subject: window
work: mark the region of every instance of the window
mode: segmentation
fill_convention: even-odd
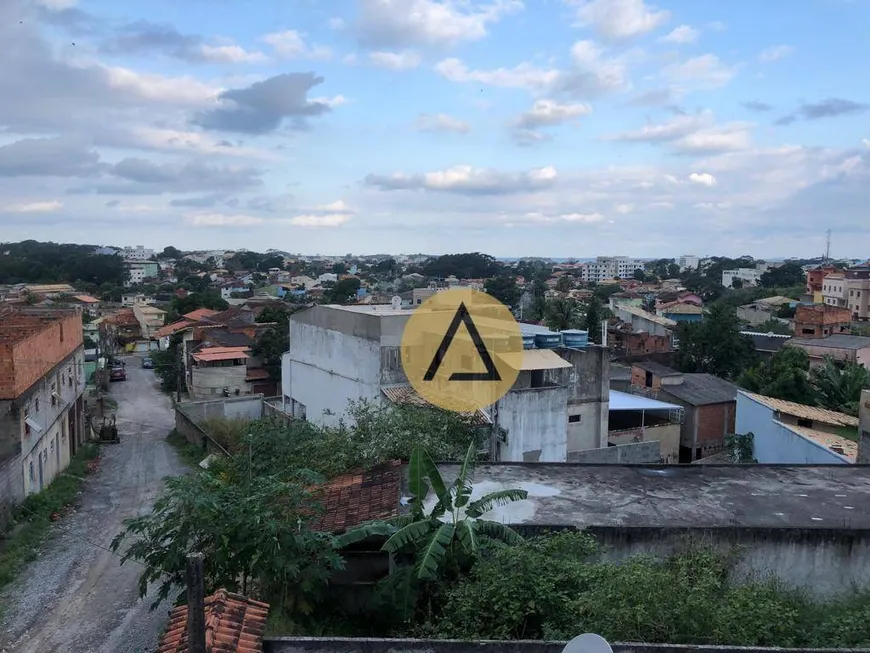
[[[809,419],[798,419],[798,423],[797,421],[799,427],[812,428],[813,426],[813,420]]]
[[[802,333],[811,335],[815,333],[815,330],[812,328],[803,327],[805,328],[802,328]]]
[[[571,423],[580,423],[581,421],[581,415],[577,414],[579,415],[570,415],[568,418],[568,422]]]
[[[23,412],[24,424],[25,435],[29,436],[31,432],[31,428],[28,422],[29,414],[29,410],[25,409]]]

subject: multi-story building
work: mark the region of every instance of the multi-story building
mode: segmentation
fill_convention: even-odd
[[[815,303],[823,303],[823,288],[825,284],[825,277],[842,271],[835,267],[836,266],[825,265],[812,268],[806,271],[806,294],[812,296]]]
[[[581,279],[585,282],[592,282],[597,283],[611,279],[622,279],[631,278],[636,270],[645,268],[643,261],[621,256],[614,257],[599,257],[593,262],[586,263],[580,267],[580,273]]]
[[[144,248],[143,246],[138,245],[134,247],[126,246],[121,252],[121,256],[127,261],[145,261],[151,259],[155,253],[153,249]]]
[[[813,305],[799,305],[796,309],[794,321],[794,331],[797,337],[804,338],[824,338],[830,335],[851,334],[851,315],[847,308],[824,304],[815,304]]]
[[[765,270],[754,268],[740,268],[736,269],[722,271],[722,285],[727,288],[733,287],[735,279],[740,281],[743,286],[754,286],[759,284],[761,277]]]
[[[864,264],[838,272],[827,274],[823,279],[821,289],[823,303],[828,306],[848,309],[851,321],[867,321],[870,317],[870,265]]]
[[[401,364],[400,347],[404,328],[412,311],[383,305],[320,305],[295,313],[290,319],[290,349],[282,360],[282,390],[285,412],[321,425],[336,425],[345,416],[350,401],[417,403],[423,402],[410,385]],[[607,446],[607,424],[609,393],[609,358],[605,347],[589,346],[578,349],[529,349],[508,364],[519,364],[517,380],[509,392],[492,406],[471,416],[483,428],[488,428],[496,447],[490,454],[496,459],[516,461],[566,462],[569,453]]]
[[[156,262],[146,261],[128,261],[125,263],[128,273],[128,277],[124,284],[127,287],[141,284],[146,280],[152,278],[157,278],[159,274],[159,267]]]
[[[684,255],[679,258],[678,263],[681,270],[696,270],[700,267],[701,258],[697,256],[693,255]]]
[[[41,491],[67,467],[72,456],[85,439],[83,410],[84,369],[85,365],[81,316],[77,311],[16,307],[0,309],[0,521],[5,521],[11,507],[24,499],[27,495]]]

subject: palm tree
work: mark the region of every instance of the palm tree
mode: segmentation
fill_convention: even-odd
[[[545,311],[544,320],[547,327],[554,331],[562,331],[568,329],[574,328],[581,322],[581,312],[577,301],[570,298],[559,298],[547,302]]]
[[[469,447],[456,478],[450,485],[446,485],[430,454],[422,447],[415,448],[409,460],[409,489],[412,494],[409,513],[390,520],[359,525],[338,538],[338,546],[344,547],[374,536],[388,537],[381,549],[395,556],[407,554],[413,558],[413,576],[418,580],[429,581],[467,569],[486,546],[498,542],[515,545],[522,538],[508,526],[481,517],[496,507],[527,498],[528,494],[525,490],[511,489],[492,492],[472,501],[472,477],[475,466],[476,446],[473,442]],[[427,513],[424,504],[431,488],[437,501]]]
[[[832,358],[826,356],[824,365],[812,371],[811,378],[819,397],[819,403],[823,407],[857,416],[861,390],[870,387],[870,372],[860,364],[848,362],[841,366],[834,362]]]

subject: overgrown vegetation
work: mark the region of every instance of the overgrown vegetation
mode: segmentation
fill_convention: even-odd
[[[39,546],[48,532],[52,522],[62,517],[68,507],[73,504],[86,475],[95,468],[93,462],[99,455],[99,446],[85,443],[72,459],[69,466],[42,492],[28,496],[23,503],[13,509],[10,523],[0,543],[0,588],[14,580],[25,564],[35,558],[39,551]]]

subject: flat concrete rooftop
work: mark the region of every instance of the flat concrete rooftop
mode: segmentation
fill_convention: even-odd
[[[473,498],[501,489],[526,489],[529,499],[497,508],[487,515],[488,519],[505,523],[543,526],[606,527],[689,527],[704,528],[727,527],[769,528],[870,529],[870,465],[795,466],[775,465],[599,465],[502,463],[479,466],[475,473]],[[440,464],[445,483],[451,483],[460,468],[455,464]],[[426,505],[430,507],[436,502],[430,492]],[[402,494],[407,495],[407,483],[402,486]]]

